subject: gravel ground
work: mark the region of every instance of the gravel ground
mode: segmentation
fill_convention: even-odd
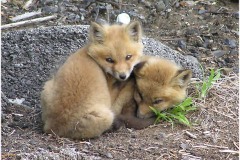
[[[221,0],[195,1],[150,0],[116,1],[95,0],[91,1],[61,0],[33,0],[29,8],[23,8],[27,1],[9,0],[1,2],[2,11],[2,25],[13,23],[11,18],[24,13],[41,9],[42,13],[34,18],[56,14],[57,18],[44,22],[10,28],[2,30],[2,52],[1,56],[2,62],[1,66],[2,72],[2,112],[1,116],[2,154],[2,159],[172,159],[182,159],[186,160],[193,159],[239,159],[239,52],[239,14],[238,1],[225,1]],[[202,73],[197,64],[201,63],[207,75],[209,68],[224,68],[222,77],[211,88],[207,97],[201,100],[193,98],[198,110],[186,115],[194,125],[190,128],[177,123],[173,127],[167,121],[142,130],[135,130],[123,128],[113,133],[106,133],[95,139],[75,141],[59,137],[55,135],[47,135],[42,132],[41,112],[39,104],[39,93],[43,84],[65,60],[67,56],[75,51],[85,43],[87,36],[86,32],[89,22],[101,18],[114,22],[117,15],[122,12],[127,12],[131,18],[142,22],[146,38],[143,41],[145,45],[145,54],[157,55],[172,59],[184,67],[193,69],[195,77],[202,78]],[[193,82],[189,87],[189,96],[196,97],[196,88]]]

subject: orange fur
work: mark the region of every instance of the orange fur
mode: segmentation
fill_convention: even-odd
[[[139,60],[142,54],[141,33],[140,26],[138,22],[133,22],[126,26],[114,25],[110,26],[93,23],[91,25],[89,35],[90,43],[70,56],[64,64],[59,69],[55,76],[44,84],[44,88],[41,94],[42,115],[42,119],[44,123],[44,131],[47,133],[54,133],[62,137],[67,137],[76,139],[97,137],[110,128],[113,122],[115,115],[121,111],[121,108],[116,109],[112,108],[112,104],[118,95],[118,89],[121,90],[126,82],[120,82],[120,85],[116,86],[117,80],[126,80],[129,76],[133,67]],[[113,59],[115,63],[109,63],[106,59],[110,57]],[[120,77],[121,73],[127,76],[124,78]],[[129,55],[133,56],[127,59],[125,58]]]
[[[141,118],[147,118],[152,117],[153,113],[149,107],[150,105],[160,111],[165,110],[182,101],[186,96],[186,91],[187,85],[191,78],[192,74],[191,70],[184,70],[178,66],[174,63],[168,60],[159,58],[148,57],[146,64],[143,65],[143,67],[135,71],[136,78],[137,88],[135,92],[135,100],[137,101],[138,107],[137,115]]]
[[[189,70],[184,70],[182,69],[174,63],[168,60],[156,57],[144,56],[139,64],[134,71],[135,79],[131,79],[122,91],[117,100],[115,105],[123,105],[122,113],[115,121],[115,125],[119,125],[119,120],[124,122],[126,126],[131,128],[140,129],[144,128],[154,123],[153,113],[149,106],[151,106],[160,111],[167,109],[175,105],[183,100],[186,96],[186,88],[189,81],[193,73]],[[112,106],[116,108],[116,106]]]

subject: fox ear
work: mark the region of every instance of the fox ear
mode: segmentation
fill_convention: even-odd
[[[142,37],[142,30],[140,22],[136,21],[135,21],[131,23],[126,26],[126,30],[132,39],[137,42],[140,42]]]
[[[143,61],[134,66],[134,71],[133,69],[135,76],[142,77],[144,74],[145,73],[141,70],[146,63],[146,61]]]
[[[89,40],[94,43],[102,43],[104,40],[105,33],[104,28],[101,24],[95,22],[91,22],[89,34]]]
[[[192,71],[188,69],[180,69],[182,70],[178,70],[175,77],[173,79],[173,84],[181,87],[186,87],[190,80],[192,76]]]

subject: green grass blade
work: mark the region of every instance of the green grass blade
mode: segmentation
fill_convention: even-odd
[[[182,105],[184,109],[186,107],[192,105],[192,98],[190,97],[186,98],[180,105],[181,107]]]
[[[203,82],[201,92],[201,98],[207,97],[206,96],[208,91],[211,87],[214,82],[215,82],[220,78],[221,74],[221,69],[219,69],[215,71],[213,70],[215,69],[211,69],[209,78],[208,79],[208,80]]]
[[[185,108],[186,112],[193,111],[197,109],[197,107],[193,106],[189,106]]]
[[[188,120],[182,113],[178,113],[177,115],[171,115],[173,118],[177,120],[181,123],[188,126],[191,126],[189,121]]]
[[[159,112],[154,108],[150,106],[149,106],[152,111],[153,111],[155,115],[158,115]]]

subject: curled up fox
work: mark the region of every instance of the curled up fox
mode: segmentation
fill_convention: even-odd
[[[187,94],[186,90],[189,82],[192,76],[192,71],[188,69],[184,69],[175,63],[171,61],[166,59],[149,56],[143,56],[140,63],[135,67],[134,71],[134,78],[131,77],[128,81],[128,84],[122,89],[121,93],[116,101],[117,103],[114,104],[113,108],[122,108],[122,112],[116,117],[114,124],[114,129],[117,129],[123,125],[129,128],[142,129],[154,123],[155,119],[153,111],[151,110],[149,106],[154,108],[159,111],[162,111],[174,106],[184,100]]]
[[[47,133],[54,133],[62,137],[66,137],[75,139],[90,138],[97,137],[112,126],[115,116],[121,112],[121,108],[117,109],[112,109],[112,105],[115,100],[126,83],[135,65],[139,62],[142,55],[143,46],[141,40],[141,27],[139,22],[133,22],[127,25],[102,25],[93,22],[90,27],[89,36],[89,43],[70,56],[53,77],[45,83],[43,90],[41,93],[42,119],[44,124],[44,131]]]
[[[63,65],[53,77],[45,83],[44,88],[41,94],[42,115],[42,119],[44,123],[44,131],[47,133],[54,133],[60,136],[77,139],[97,137],[109,129],[113,126],[117,128],[123,124],[130,128],[141,129],[153,124],[154,120],[153,113],[148,106],[151,106],[161,111],[173,106],[173,105],[182,101],[186,95],[186,88],[192,74],[190,70],[185,70],[168,60],[149,56],[142,56],[141,27],[138,22],[133,22],[128,25],[113,25],[111,26],[92,23],[90,27],[89,38],[89,43],[84,47],[71,55]],[[133,70],[134,74],[130,75]]]

